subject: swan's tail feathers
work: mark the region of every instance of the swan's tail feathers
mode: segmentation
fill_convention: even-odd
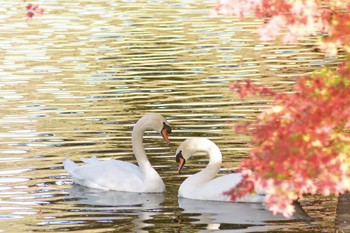
[[[81,158],[81,162],[82,161],[85,163],[89,164],[90,163],[94,163],[98,162],[98,160],[96,156],[94,156],[90,158]]]
[[[73,173],[74,175],[74,172],[79,166],[74,162],[68,158],[66,158],[63,162],[64,167],[66,171],[72,175]]]

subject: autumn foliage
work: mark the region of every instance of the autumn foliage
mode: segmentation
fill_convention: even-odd
[[[267,21],[259,28],[259,33],[262,40],[269,40],[281,37],[284,42],[292,42],[309,35],[317,36],[324,35],[319,42],[320,47],[328,53],[333,55],[337,53],[337,48],[343,48],[350,52],[350,1],[348,0],[216,0],[217,4],[212,14],[237,15],[235,16],[246,17],[253,15]]]
[[[246,130],[250,132],[252,136],[251,144],[252,148],[249,158],[242,162],[240,167],[244,172],[245,178],[237,188],[227,192],[233,199],[238,198],[257,188],[263,188],[267,193],[267,204],[274,213],[280,212],[288,216],[293,213],[292,201],[301,197],[306,193],[321,193],[327,195],[331,193],[340,194],[350,189],[350,135],[348,131],[350,124],[350,71],[349,66],[341,65],[336,73],[325,69],[317,72],[310,76],[306,76],[298,80],[294,93],[290,94],[282,93],[278,94],[253,84],[249,81],[242,83],[235,82],[230,88],[238,92],[240,96],[244,97],[248,94],[266,94],[272,97],[271,107],[259,115],[253,129],[247,125]]]
[[[42,15],[44,13],[44,9],[39,6],[41,5],[37,4],[27,3],[26,4],[25,8],[27,12],[26,14],[27,18],[31,18],[30,19],[34,17],[35,16]]]
[[[281,213],[289,217],[294,211],[292,201],[308,193],[312,194],[319,193],[326,195],[332,193],[339,194],[350,190],[350,65],[346,62],[333,71],[326,69],[315,71],[313,75],[301,77],[296,80],[295,93],[277,93],[267,88],[255,84],[248,80],[244,82],[235,82],[231,87],[242,99],[248,95],[260,95],[271,98],[271,107],[259,114],[254,124],[241,124],[234,127],[238,131],[252,134],[251,150],[247,159],[243,160],[240,166],[244,178],[240,184],[235,188],[226,192],[234,200],[255,190],[265,189],[267,196],[266,205],[275,213]],[[214,10],[214,14],[234,15],[242,17],[254,16],[265,20],[259,30],[261,40],[267,40],[280,38],[285,42],[290,42],[310,36],[318,37],[319,47],[329,55],[336,55],[339,49],[350,53],[350,0],[217,0],[217,5]]]

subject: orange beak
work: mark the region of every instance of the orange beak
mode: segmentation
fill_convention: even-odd
[[[179,158],[179,160],[178,173],[181,174],[183,166],[185,165],[185,159],[183,158]]]
[[[171,130],[170,126],[169,126],[164,123],[163,128],[161,131],[161,134],[164,139],[167,143],[169,146],[170,142],[169,138],[168,136],[170,132],[171,134]]]
[[[181,174],[182,170],[182,169],[184,166],[186,161],[183,157],[182,155],[182,151],[180,151],[176,156],[176,162],[179,163],[178,169],[178,173]]]

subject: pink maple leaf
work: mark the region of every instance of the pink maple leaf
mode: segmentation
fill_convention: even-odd
[[[27,15],[26,13],[27,18],[32,18],[36,15],[42,15],[44,13],[44,9],[42,8],[40,8],[39,4],[35,4],[29,3],[26,5]]]

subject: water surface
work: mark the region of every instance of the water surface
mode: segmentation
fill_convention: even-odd
[[[231,172],[247,154],[249,137],[245,135],[236,135],[231,128],[233,123],[250,121],[269,104],[268,100],[255,97],[242,101],[229,91],[231,81],[248,78],[281,91],[292,91],[296,78],[324,66],[336,66],[338,59],[327,58],[314,47],[315,37],[301,43],[290,45],[259,41],[255,29],[263,22],[253,19],[244,21],[234,18],[208,18],[212,3],[180,0],[170,1],[152,0],[130,1],[73,1],[51,0],[41,3],[46,12],[44,16],[26,20],[23,6],[17,2],[2,2],[2,15],[0,19],[0,105],[0,232],[64,232],[68,231],[111,232],[195,232],[199,231],[260,232],[265,230],[271,232],[333,232],[336,203],[336,198],[319,196],[306,198],[301,201],[301,213],[292,219],[285,219],[281,216],[274,216],[261,205],[253,204],[202,203],[197,201],[182,200],[177,198],[177,188],[186,177],[202,169],[208,160],[205,155],[197,156],[189,162],[182,175],[178,175],[174,158],[175,151],[180,142],[191,136],[208,137],[218,144],[224,156],[221,173]],[[68,156],[76,162],[82,157],[96,156],[102,159],[112,158],[135,162],[131,148],[131,132],[134,124],[145,112],[159,112],[167,118],[173,129],[170,146],[163,142],[160,136],[152,132],[146,133],[145,145],[149,158],[166,183],[167,191],[163,194],[136,194],[99,191],[73,185],[71,177],[63,170],[62,161]],[[304,218],[304,210],[311,219]]]

